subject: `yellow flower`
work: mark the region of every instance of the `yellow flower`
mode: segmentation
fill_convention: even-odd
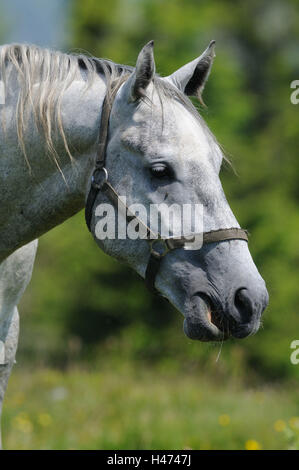
[[[50,415],[46,413],[40,413],[38,416],[38,421],[41,426],[46,427],[47,427],[52,424],[52,419]]]
[[[293,417],[289,420],[289,424],[292,429],[297,430],[295,429],[299,430],[299,417]]]
[[[277,420],[274,424],[274,427],[275,431],[280,432],[284,431],[285,427],[286,429],[286,425],[285,421],[281,420]]]
[[[25,433],[31,433],[33,429],[33,425],[29,418],[28,414],[24,412],[20,412],[14,419],[14,424],[17,429]]]
[[[230,423],[230,416],[226,414],[222,414],[224,415],[220,415],[218,419],[220,425],[224,427],[229,425]]]
[[[261,450],[261,444],[255,440],[247,440],[245,444],[245,449],[248,450]]]

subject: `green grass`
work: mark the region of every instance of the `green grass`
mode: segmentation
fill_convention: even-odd
[[[244,388],[231,382],[230,377],[223,383],[214,382],[197,374],[172,372],[143,366],[135,367],[131,364],[117,368],[108,363],[103,367],[90,371],[75,369],[64,372],[51,369],[31,370],[16,366],[10,381],[4,406],[2,430],[5,449],[217,449],[243,449],[247,446],[265,449],[282,449],[294,446],[295,438],[299,403],[295,391],[281,387]]]

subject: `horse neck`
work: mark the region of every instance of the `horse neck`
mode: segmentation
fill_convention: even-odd
[[[75,81],[65,93],[62,100],[61,111],[63,118],[63,124],[69,147],[71,151],[76,149],[71,160],[65,149],[62,136],[55,142],[57,150],[59,167],[45,153],[43,139],[34,127],[34,123],[29,123],[29,131],[25,137],[28,161],[30,165],[30,170],[21,152],[16,139],[6,139],[7,134],[16,134],[16,124],[14,123],[6,130],[0,128],[0,196],[1,200],[0,215],[0,262],[17,249],[63,222],[81,210],[84,206],[90,177],[94,166],[102,104],[106,91],[105,81],[100,77],[84,94],[80,93],[84,87],[84,81]]]

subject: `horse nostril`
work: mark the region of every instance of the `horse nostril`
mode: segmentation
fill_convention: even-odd
[[[249,294],[248,290],[245,288],[241,288],[236,291],[234,302],[240,318],[241,323],[247,323],[251,319],[253,312],[253,305],[251,300]]]

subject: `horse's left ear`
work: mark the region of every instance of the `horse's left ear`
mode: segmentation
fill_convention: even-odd
[[[189,96],[196,96],[202,102],[201,96],[205,83],[209,75],[213,62],[215,56],[216,56],[214,48],[215,48],[215,40],[212,40],[207,48],[200,57],[185,65],[169,76],[165,78],[170,81],[178,88],[183,92]]]
[[[135,101],[141,98],[145,97],[146,93],[145,94],[146,89],[149,85],[153,78],[155,71],[154,52],[153,54],[154,41],[150,41],[143,47],[139,54],[137,59],[136,66],[132,79],[131,90],[131,100]]]

